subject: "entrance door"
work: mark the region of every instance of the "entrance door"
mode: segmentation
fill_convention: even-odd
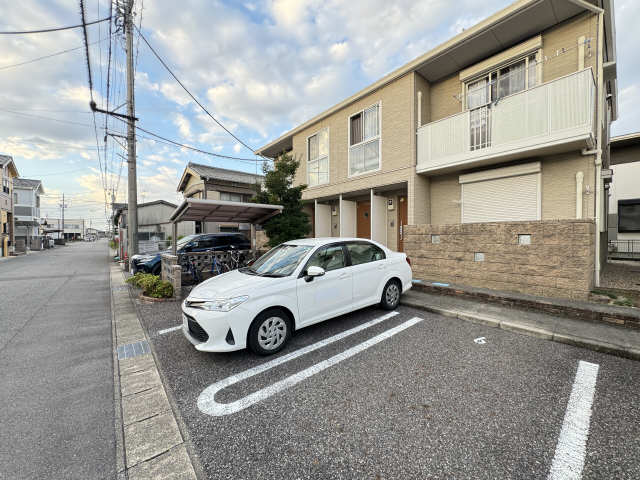
[[[398,199],[398,240],[397,244],[399,253],[404,251],[404,235],[403,228],[407,225],[408,219],[407,200],[405,196],[399,196]]]
[[[370,202],[357,202],[357,238],[363,238],[370,239],[371,229],[371,221],[370,217],[371,211],[371,206]]]

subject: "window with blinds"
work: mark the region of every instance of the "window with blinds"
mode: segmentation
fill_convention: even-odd
[[[376,104],[366,109],[351,116],[349,120],[349,175],[356,175],[380,169],[380,105]]]
[[[493,170],[460,176],[462,204],[462,223],[517,221],[534,221],[540,219],[540,167],[538,163],[519,166],[501,168]]]
[[[309,186],[324,184],[329,182],[329,134],[328,129],[324,129],[308,138],[308,161],[307,168],[308,176],[307,181]]]

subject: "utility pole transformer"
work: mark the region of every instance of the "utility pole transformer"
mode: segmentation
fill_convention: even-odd
[[[127,132],[128,162],[128,222],[127,226],[128,238],[128,259],[138,253],[138,227],[137,204],[136,148],[135,126],[134,73],[133,34],[133,8],[134,0],[127,0],[124,16],[124,24],[126,39],[126,46],[127,66],[126,70],[127,84],[128,125]]]

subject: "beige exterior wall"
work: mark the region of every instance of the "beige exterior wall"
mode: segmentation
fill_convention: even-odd
[[[461,197],[461,191],[459,181],[459,174],[454,174],[431,177],[430,188],[431,216],[431,223],[438,225],[456,223],[460,223],[461,217],[460,201]]]
[[[429,122],[430,116],[430,101],[431,95],[429,82],[416,71],[414,80],[416,93],[415,98],[416,103],[415,107],[416,117],[416,127]],[[418,92],[422,92],[421,99],[421,118],[417,118],[418,106],[417,104],[418,100]]]
[[[595,197],[594,193],[595,185],[594,156],[583,156],[578,152],[572,153],[542,158],[542,216],[543,220],[569,219],[576,217],[576,173],[581,171],[584,175],[582,200],[583,206],[583,218],[595,218]],[[584,193],[589,188],[590,194]]]
[[[415,137],[415,126],[412,120],[413,75],[406,75],[368,95],[293,136],[292,155],[301,163],[295,178],[295,185],[307,183],[307,157],[306,146],[308,137],[325,128],[329,128],[329,184],[307,188],[303,193],[303,200],[327,197],[408,180],[412,174],[415,158],[413,144]],[[381,167],[379,171],[352,177],[348,177],[348,120],[351,115],[372,105],[381,101]]]
[[[431,122],[462,112],[462,100],[461,96],[462,90],[462,84],[457,73],[447,78],[431,84],[430,95],[430,116],[425,123]]]
[[[543,40],[542,51],[545,61],[542,67],[543,73],[543,81],[547,82],[579,70],[579,61],[578,56],[581,51],[578,47],[578,40],[582,35],[591,40],[591,48],[584,46],[584,67],[595,67],[597,26],[597,15],[585,13],[577,16],[543,33]]]

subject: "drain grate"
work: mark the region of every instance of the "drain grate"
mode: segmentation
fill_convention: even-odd
[[[126,359],[150,353],[150,348],[148,343],[145,339],[137,342],[123,345],[117,347],[118,360]]]
[[[111,288],[113,291],[117,291],[128,290],[128,285],[120,285],[118,286],[114,286]]]

